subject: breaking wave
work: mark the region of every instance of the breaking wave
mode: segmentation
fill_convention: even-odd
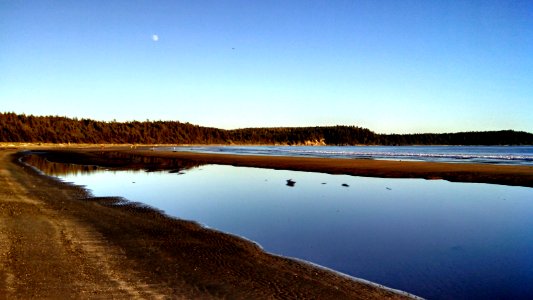
[[[190,151],[210,153],[221,153],[245,155],[262,155],[308,157],[339,158],[366,159],[403,160],[467,163],[468,162],[498,164],[527,165],[533,165],[533,147],[529,146],[320,146],[318,147],[308,146],[199,146],[197,147],[174,147],[170,150],[177,151]],[[168,147],[159,149],[169,151]]]

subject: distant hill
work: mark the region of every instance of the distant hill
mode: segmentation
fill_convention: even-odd
[[[174,121],[116,122],[108,122],[53,116],[29,116],[12,113],[0,113],[0,142],[64,143],[87,143],[102,144],[106,143],[127,144],[245,144],[254,145],[260,144],[273,145],[533,145],[533,134],[529,133],[510,130],[500,131],[468,132],[437,134],[378,134],[368,129],[354,126],[296,127],[264,128],[251,128],[228,130],[201,126]]]

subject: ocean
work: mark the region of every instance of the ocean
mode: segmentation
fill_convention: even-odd
[[[154,150],[173,151],[188,151],[208,153],[218,153],[244,155],[261,155],[307,157],[358,159],[402,160],[417,161],[423,161],[457,163],[474,163],[520,165],[533,165],[533,146],[181,146],[179,147],[159,147]]]

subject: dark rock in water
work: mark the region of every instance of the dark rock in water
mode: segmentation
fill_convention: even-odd
[[[322,185],[328,184],[324,182],[323,181]]]
[[[342,186],[345,187],[349,187],[349,185],[345,183],[343,183]]]
[[[185,174],[183,170],[185,169],[177,168],[179,169],[173,169],[168,171],[168,173],[173,174],[175,174],[180,175]]]
[[[386,187],[387,190],[393,190],[389,187]]]
[[[288,181],[287,179],[287,184],[285,185],[292,187],[294,187],[296,182],[291,179],[289,179]]]

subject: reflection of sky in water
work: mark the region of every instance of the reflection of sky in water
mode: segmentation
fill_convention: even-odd
[[[64,180],[86,185],[97,196],[122,196],[130,200],[147,203],[179,218],[194,220],[213,228],[243,236],[259,243],[268,251],[311,261],[353,275],[430,298],[519,298],[533,295],[533,217],[533,189],[495,185],[409,179],[382,179],[300,172],[209,165],[187,171],[182,175],[156,172],[152,173],[125,171],[63,176]],[[286,180],[291,178],[297,182],[294,187],[286,187]]]

